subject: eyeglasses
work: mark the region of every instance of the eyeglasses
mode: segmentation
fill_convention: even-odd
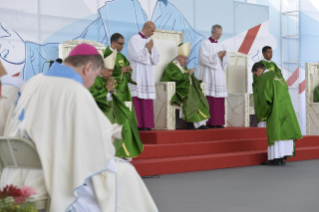
[[[115,42],[120,45],[124,45],[126,43],[123,43]]]

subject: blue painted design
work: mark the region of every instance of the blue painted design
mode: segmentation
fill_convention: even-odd
[[[56,62],[52,65],[52,66],[48,72],[44,73],[45,76],[56,77],[61,77],[65,78],[72,79],[82,84],[83,84],[83,81],[81,76],[75,71],[71,68],[69,67]]]
[[[19,118],[19,120],[22,122],[24,119],[24,107],[20,113]]]

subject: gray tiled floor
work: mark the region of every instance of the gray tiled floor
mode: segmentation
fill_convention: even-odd
[[[313,160],[309,161],[292,162],[283,167],[256,166],[205,171],[179,174],[163,175],[158,178],[146,178],[144,180],[158,207],[160,212],[319,212],[319,160]]]

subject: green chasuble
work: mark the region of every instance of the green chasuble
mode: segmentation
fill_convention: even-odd
[[[131,101],[132,102],[132,99],[128,83],[137,84],[131,79],[131,75],[132,71],[129,73],[122,73],[121,67],[126,67],[130,65],[130,63],[124,55],[120,52],[118,52],[117,55],[115,66],[112,76],[116,80],[115,89],[117,93],[117,97],[123,102],[127,101]],[[104,54],[104,58],[105,58],[114,52],[111,50],[109,46],[105,50]],[[135,111],[134,105],[132,104],[132,109],[134,117],[134,121],[135,121],[137,125],[137,119]]]
[[[263,63],[263,64],[266,68],[267,69],[271,71],[273,71],[281,75],[281,71],[274,62],[270,61],[270,62],[263,60],[259,61],[259,62]],[[257,109],[256,107],[257,103],[256,89],[257,85],[257,78],[253,73],[253,81],[252,88],[253,92],[254,102],[255,112]],[[264,119],[260,119],[262,118],[257,117],[257,123],[259,123],[261,121],[267,121]]]
[[[313,101],[315,102],[319,102],[319,86],[315,88],[314,93],[314,97]]]
[[[116,139],[114,143],[116,150],[116,156],[121,157],[130,158],[135,157],[141,154],[143,150],[143,145],[141,141],[135,120],[135,114],[119,99],[117,95],[112,94],[112,101],[107,101],[107,94],[109,93],[106,87],[106,81],[102,76],[97,77],[93,86],[89,89],[93,96],[98,106],[103,112],[107,116],[111,123],[116,123],[123,126],[122,133],[122,139]]]
[[[257,106],[256,115],[263,120],[267,120],[266,128],[267,132],[268,146],[273,145],[275,141],[294,140],[301,139],[302,135],[300,129],[294,109],[292,104],[290,95],[288,91],[288,87],[284,79],[281,74],[271,71],[267,71],[258,78],[257,79],[257,86],[256,90],[257,102]]]
[[[168,64],[161,79],[161,82],[165,82],[174,81],[176,84],[176,91],[174,95],[171,100],[171,104],[182,105],[183,115],[185,122],[199,122],[210,118],[209,109],[209,104],[200,87],[200,82],[194,75],[194,74],[190,76],[188,73],[189,70],[185,67],[181,67],[178,61],[174,59],[174,61]]]

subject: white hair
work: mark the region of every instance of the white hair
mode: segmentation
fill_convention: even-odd
[[[222,26],[217,24],[215,25],[213,25],[211,31],[213,33],[217,32],[216,31],[216,29],[222,29]]]

